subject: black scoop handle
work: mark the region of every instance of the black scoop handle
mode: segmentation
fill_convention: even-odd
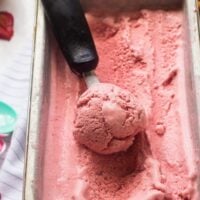
[[[79,0],[42,0],[46,15],[50,22],[52,29],[60,47],[72,71],[80,74],[86,72],[88,72],[96,68],[98,61],[98,56],[92,36],[87,22]]]

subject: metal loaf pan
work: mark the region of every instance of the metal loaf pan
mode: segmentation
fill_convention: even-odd
[[[42,180],[42,166],[43,154],[46,153],[42,151],[43,142],[45,141],[45,134],[40,131],[42,125],[44,131],[45,125],[45,120],[48,116],[49,96],[49,79],[50,73],[49,66],[50,56],[49,49],[51,48],[48,41],[49,35],[45,25],[45,20],[42,5],[38,0],[36,25],[35,42],[32,77],[32,83],[30,103],[29,122],[27,131],[26,159],[24,177],[24,191],[23,198],[27,200],[37,200],[41,199],[40,193],[38,188],[40,187]],[[143,0],[139,1],[133,0],[127,0],[126,2],[136,9],[143,8],[155,8],[155,4],[159,8],[163,8],[182,4],[185,15],[185,62],[187,67],[186,70],[187,96],[188,100],[188,108],[191,115],[190,123],[193,130],[196,154],[200,155],[199,135],[200,115],[200,62],[199,58],[200,54],[198,20],[197,2],[194,0]],[[84,6],[90,4],[90,0],[83,0]],[[109,2],[114,4],[116,0],[108,0]]]

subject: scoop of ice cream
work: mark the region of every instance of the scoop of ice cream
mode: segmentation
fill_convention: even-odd
[[[78,101],[77,106],[76,114],[74,124],[74,131],[73,131],[75,139],[80,143],[85,145],[90,149],[98,153],[103,154],[110,154],[122,151],[126,151],[132,144],[134,140],[135,135],[140,132],[144,130],[145,126],[145,114],[143,109],[138,103],[132,94],[128,90],[123,90],[115,85],[104,83],[97,83],[84,92],[80,97]]]

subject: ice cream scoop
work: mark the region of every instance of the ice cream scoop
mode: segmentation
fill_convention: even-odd
[[[75,138],[79,143],[83,144],[95,152],[102,154],[109,154],[116,153],[122,151],[126,151],[133,143],[135,136],[139,133],[144,131],[145,127],[145,113],[143,108],[139,104],[136,99],[130,92],[112,84],[104,83],[100,83],[97,77],[93,71],[85,73],[84,74],[85,81],[88,88],[80,97],[77,104],[76,117],[74,121],[74,134]]]
[[[81,6],[79,0],[43,0],[43,3],[52,28],[64,56],[73,72],[83,75],[87,85],[88,89],[81,95],[77,105],[76,116],[74,123],[75,127],[74,131],[74,135],[78,142],[86,146],[97,153],[108,154],[124,151],[133,143],[134,137],[139,132],[144,130],[145,118],[144,110],[138,104],[134,96],[129,92],[111,84],[101,83],[98,80],[93,71],[96,67],[98,63],[98,56],[92,36]]]
[[[74,123],[74,135],[76,139],[79,143],[83,144],[94,151],[101,154],[109,154],[127,150],[132,144],[134,140],[135,135],[140,132],[144,131],[145,123],[145,114],[143,109],[138,103],[133,95],[127,90],[123,90],[119,87],[112,84],[104,83],[97,83],[91,85],[80,97],[77,104],[76,117]]]

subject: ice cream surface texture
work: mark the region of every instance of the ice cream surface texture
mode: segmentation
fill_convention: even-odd
[[[144,111],[130,92],[122,89],[112,84],[101,83],[97,83],[89,88],[85,93],[83,93],[78,101],[77,110],[77,114],[75,120],[75,128],[74,133],[75,137],[80,143],[85,145],[92,150],[98,153],[103,154],[109,154],[127,150],[132,144],[136,134],[145,130],[145,115]]]
[[[157,9],[151,10],[147,9],[136,11],[127,8],[119,3],[110,4],[114,1],[92,0],[86,6],[86,15],[95,40],[100,59],[96,72],[101,83],[113,84],[128,91],[123,97],[129,98],[130,92],[134,97],[131,112],[135,114],[137,121],[131,121],[138,126],[132,127],[131,137],[133,137],[132,144],[126,151],[107,155],[101,155],[92,151],[76,142],[73,135],[74,128],[81,129],[78,123],[74,127],[75,113],[77,102],[83,116],[87,116],[87,109],[80,106],[88,101],[89,105],[106,112],[113,107],[121,113],[120,118],[125,116],[122,105],[125,100],[119,98],[120,103],[115,102],[111,105],[106,99],[98,107],[94,107],[101,96],[102,88],[95,87],[90,90],[95,90],[99,96],[98,98],[92,98],[89,91],[84,94],[86,88],[84,82],[70,71],[64,59],[55,42],[51,41],[51,66],[49,91],[50,97],[46,91],[46,101],[50,101],[48,112],[48,123],[43,123],[47,126],[42,132],[41,137],[45,135],[43,149],[42,164],[43,168],[41,173],[42,185],[37,185],[42,195],[37,199],[48,200],[181,200],[198,200],[197,179],[197,159],[194,154],[193,139],[187,106],[185,77],[190,75],[184,71],[190,67],[185,63],[185,57],[188,53],[184,49],[184,16],[182,8],[165,10]],[[140,109],[139,104],[143,105],[146,116],[146,126],[145,131],[138,134],[133,128],[143,126],[143,121],[139,114]],[[109,139],[121,138],[120,123],[109,128],[113,135]],[[93,138],[89,136],[88,145],[93,145],[94,150],[103,151],[98,145],[89,143]],[[84,124],[91,128],[95,122],[82,118]],[[95,115],[96,119],[101,120],[103,116]],[[129,136],[130,133],[128,129],[123,131]],[[107,150],[114,150],[108,146]],[[77,137],[81,138],[78,132]],[[123,147],[127,148],[128,144]]]

